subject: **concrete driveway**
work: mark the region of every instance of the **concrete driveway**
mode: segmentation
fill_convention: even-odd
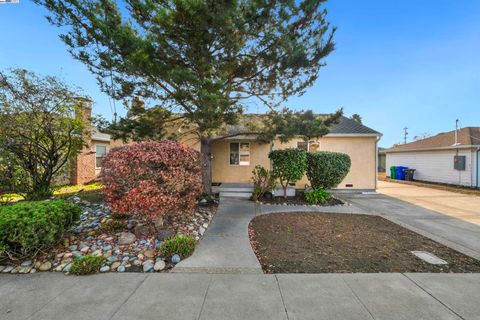
[[[472,223],[480,225],[480,196],[464,194],[424,187],[383,181],[379,181],[378,186],[378,192],[416,205],[428,209],[462,220]]]

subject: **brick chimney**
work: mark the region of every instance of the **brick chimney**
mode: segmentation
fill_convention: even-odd
[[[75,117],[84,123],[84,130],[83,134],[84,140],[84,147],[72,162],[71,178],[70,180],[71,184],[84,184],[95,180],[95,152],[94,147],[92,144],[92,126],[91,121],[92,105],[92,101],[86,98],[80,97],[78,100],[78,105]]]

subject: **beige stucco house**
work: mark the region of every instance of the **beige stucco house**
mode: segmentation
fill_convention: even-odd
[[[346,117],[342,117],[339,123],[331,128],[330,133],[323,137],[308,143],[299,137],[282,144],[279,138],[268,144],[257,142],[255,135],[247,135],[229,138],[214,144],[212,152],[212,182],[217,183],[251,183],[251,173],[256,165],[261,165],[267,168],[272,168],[268,155],[271,150],[290,148],[299,148],[312,151],[332,151],[345,153],[351,156],[352,166],[349,173],[337,188],[347,190],[376,190],[377,144],[381,136],[380,133]],[[310,184],[306,177],[296,183],[295,187],[301,189]]]
[[[261,165],[267,168],[272,168],[268,155],[271,150],[290,148],[299,148],[312,151],[319,150],[341,152],[350,155],[352,162],[351,170],[342,182],[338,185],[337,189],[359,191],[376,189],[377,175],[377,143],[381,136],[380,133],[346,117],[342,117],[339,122],[330,129],[330,133],[319,139],[307,142],[299,138],[283,143],[278,139],[270,143],[259,143],[254,134],[245,134],[223,139],[214,144],[212,150],[212,180],[215,185],[231,183],[244,184],[251,182],[251,173],[256,165]],[[84,159],[83,166],[88,174],[82,178],[83,184],[88,178],[93,181],[100,171],[102,158],[108,151],[120,143],[111,140],[109,134],[104,134],[93,128],[92,133],[92,140],[89,148],[86,153],[90,155],[90,159]],[[180,141],[199,151],[200,143],[191,135],[182,135],[175,132]],[[305,177],[296,183],[295,188],[304,189],[309,183]],[[179,127],[171,130],[183,130]]]

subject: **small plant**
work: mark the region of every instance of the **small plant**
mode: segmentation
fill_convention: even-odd
[[[24,201],[4,206],[0,206],[0,256],[7,255],[9,258],[30,256],[34,256],[38,251],[46,249],[57,243],[73,222],[79,219],[81,211],[81,207],[62,200],[53,200],[51,201]]]
[[[254,190],[252,196],[252,200],[256,202],[260,198],[267,192],[273,190],[275,186],[276,180],[273,174],[273,172],[267,169],[260,165],[257,165],[252,172],[252,181],[254,185]]]
[[[183,259],[184,259],[192,254],[195,248],[196,243],[195,239],[191,236],[181,235],[177,235],[165,241],[164,240],[160,248],[160,252],[161,256],[165,258],[169,258],[175,254],[177,254]]]
[[[291,148],[287,149],[270,151],[269,157],[272,161],[273,172],[274,176],[278,178],[283,189],[284,193],[284,198],[288,197],[287,196],[287,188],[290,183],[294,183],[299,180],[303,177],[307,168],[307,160],[306,156],[307,152],[304,150]]]
[[[315,189],[313,189],[305,192],[304,194],[306,201],[310,204],[324,204],[328,202],[328,201],[331,197],[330,193],[323,189],[319,188]]]
[[[91,254],[79,258],[74,261],[70,271],[71,274],[80,275],[85,275],[97,273],[105,260],[104,256],[99,256]]]
[[[126,225],[126,221],[118,219],[115,219],[107,221],[101,225],[101,230],[105,232],[117,232],[122,231],[125,229]]]

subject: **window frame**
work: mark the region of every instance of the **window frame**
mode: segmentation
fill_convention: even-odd
[[[95,144],[95,168],[97,169],[101,169],[103,167],[103,163],[102,166],[97,166],[97,159],[100,158],[104,158],[105,156],[108,152],[108,146],[99,144]],[[105,152],[102,156],[98,156],[97,149],[97,147],[103,147],[105,148]]]
[[[313,145],[318,145],[318,149],[315,151],[319,151],[321,148],[321,146],[320,141],[316,141],[312,140],[307,142],[302,140],[303,141],[297,141],[296,143],[296,147],[297,149],[306,150],[308,152],[310,152],[310,146]],[[306,143],[307,149],[299,148],[299,143]]]
[[[251,144],[252,143],[248,142],[233,141],[228,143],[229,146],[228,159],[229,166],[233,166],[236,167],[241,166],[243,167],[250,166],[251,162]],[[241,152],[241,144],[248,144],[248,155],[249,157],[248,164],[242,164],[240,160]],[[231,145],[233,144],[238,144],[238,164],[232,164],[231,161]]]

